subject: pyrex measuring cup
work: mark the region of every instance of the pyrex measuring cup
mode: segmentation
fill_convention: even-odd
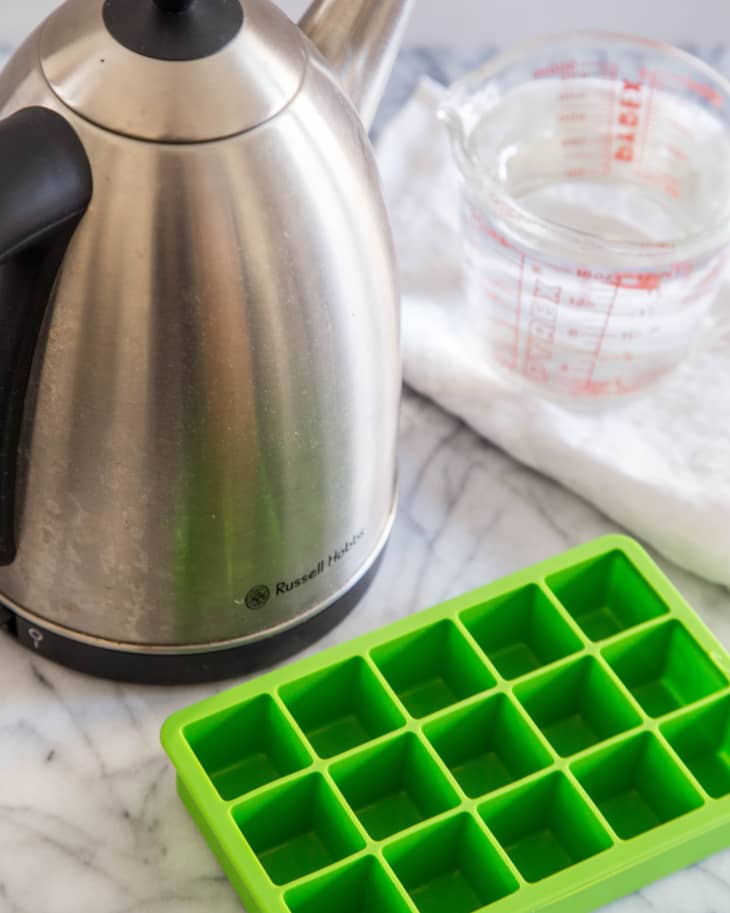
[[[730,231],[730,84],[720,75],[692,56],[658,42],[605,33],[574,33],[533,42],[494,60],[453,86],[440,113],[450,128],[462,178],[467,295],[470,325],[491,362],[509,379],[550,395],[587,403],[615,399],[641,391],[677,366],[704,324],[723,276]]]

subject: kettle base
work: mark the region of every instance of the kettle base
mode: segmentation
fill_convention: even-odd
[[[338,625],[355,607],[370,586],[382,560],[384,549],[365,574],[340,598],[314,617],[286,631],[255,642],[221,650],[196,653],[166,653],[162,654],[136,653],[94,646],[61,636],[23,618],[0,604],[0,629],[5,627],[21,644],[44,658],[92,676],[135,684],[168,685],[188,685],[244,676],[274,665],[289,658],[310,646]]]

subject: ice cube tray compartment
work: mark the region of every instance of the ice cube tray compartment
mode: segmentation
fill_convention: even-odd
[[[394,887],[392,879],[379,861],[371,857],[365,857],[321,877],[305,883],[285,895],[285,901],[290,913],[371,913],[411,913],[410,908],[398,889]]]
[[[679,622],[671,621],[615,644],[603,652],[606,659],[649,716],[659,717],[695,702],[723,688],[728,683],[714,663]]]
[[[552,763],[551,755],[514,703],[507,695],[498,694],[438,719],[424,728],[425,734],[466,795],[472,799],[498,789],[548,766]]]
[[[364,750],[332,767],[331,774],[340,791],[372,839],[380,840],[459,805],[459,796],[444,777],[423,743],[414,734],[405,734],[383,744]]]
[[[647,579],[637,569],[622,551],[617,549],[603,556],[598,560],[591,560],[549,576],[546,583],[558,599],[571,615],[587,637],[594,641],[602,640],[667,613],[667,606]]]
[[[517,890],[519,884],[485,833],[475,822],[470,815],[457,815],[386,848],[385,857],[420,913],[439,913],[445,909],[455,913],[470,913],[495,902]]]
[[[275,884],[286,884],[352,854],[364,846],[364,841],[322,775],[316,773],[304,778],[271,789],[234,808],[233,818],[263,867]]]
[[[555,773],[504,794],[481,807],[479,813],[506,851],[526,881],[532,883],[545,879],[609,848],[612,842],[609,835],[570,781],[561,773]]]
[[[409,714],[418,719],[496,685],[495,679],[453,623],[447,620],[371,651],[372,658]]]
[[[706,792],[714,799],[730,795],[730,699],[722,698],[707,705],[683,715],[664,725],[662,730],[668,742]]]
[[[576,661],[533,678],[515,687],[515,694],[527,712],[543,733],[559,756],[569,756],[640,724],[641,716],[623,694],[619,685],[594,657],[584,656]]]
[[[324,758],[332,757],[403,725],[404,720],[368,665],[361,658],[354,658],[337,666],[314,674],[281,689],[281,697],[315,752]]]
[[[703,802],[699,794],[652,733],[644,733],[596,754],[575,765],[574,771],[578,779],[617,835],[623,840],[627,840],[700,807]]]
[[[519,883],[500,856],[493,843],[469,814],[459,814],[387,847],[384,856],[420,913],[469,913],[489,905],[518,890]]]
[[[582,641],[562,617],[558,609],[538,586],[530,585],[519,589],[500,599],[486,603],[462,614],[461,619],[467,629],[504,678],[513,679],[578,651],[582,648]]]
[[[307,766],[311,759],[301,740],[292,729],[273,699],[266,694],[225,710],[190,725],[186,731],[186,737],[197,758],[223,800],[235,798]]]
[[[174,714],[163,728],[163,743],[177,769],[179,793],[250,913],[475,913],[585,913],[730,844],[730,657],[637,544],[622,537],[606,537],[338,647],[263,676]]]

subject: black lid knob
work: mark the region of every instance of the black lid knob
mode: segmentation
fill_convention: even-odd
[[[221,50],[239,33],[245,16],[239,0],[105,0],[103,11],[104,22],[111,35],[126,48],[144,56],[156,59],[174,61],[193,60],[209,56]]]
[[[160,10],[166,13],[177,13],[185,11],[196,0],[154,0],[154,2]]]

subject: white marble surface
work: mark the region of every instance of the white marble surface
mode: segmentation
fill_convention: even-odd
[[[7,638],[0,637],[0,913],[236,913],[239,901],[176,796],[173,773],[158,744],[158,732],[164,718],[175,709],[218,690],[223,686],[169,689],[120,686],[90,679],[37,659]],[[428,402],[406,392],[401,421],[402,501],[393,537],[382,571],[362,605],[326,642],[337,643],[616,528],[584,502],[553,483],[520,466]],[[730,909],[730,855],[727,851],[611,906],[610,913],[727,913]],[[730,594],[660,562],[726,645],[730,646]],[[401,77],[400,86],[411,79],[414,57]]]
[[[175,794],[174,776],[158,744],[159,726],[171,711],[217,690],[222,686],[170,689],[121,686],[90,679],[34,658],[8,639],[1,638],[0,651],[0,912],[9,913],[233,913],[241,906]],[[589,506],[551,482],[518,465],[430,403],[407,392],[401,424],[402,501],[392,541],[382,571],[362,605],[327,641],[334,643],[512,571],[615,528]],[[730,852],[715,857],[613,905],[610,913],[726,913],[730,908]],[[726,644],[730,646],[730,598],[726,592],[663,564],[668,573]]]

